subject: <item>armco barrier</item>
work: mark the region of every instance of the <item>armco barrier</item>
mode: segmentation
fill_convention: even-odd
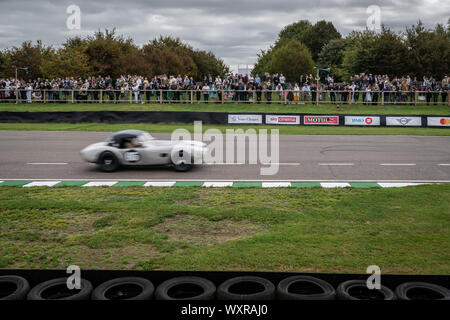
[[[0,123],[45,123],[49,122],[60,123],[116,123],[187,124],[191,124],[195,121],[200,121],[204,124],[219,125],[244,125],[249,124],[256,125],[260,124],[281,125],[330,126],[359,126],[424,127],[450,128],[450,116],[428,115],[381,115],[359,114],[287,114],[261,113],[234,113],[212,112],[185,112],[137,111],[97,111],[75,112],[15,112],[5,111],[0,113]]]
[[[81,270],[81,277],[91,283],[94,288],[105,282],[116,278],[129,277],[140,277],[149,280],[156,287],[167,280],[180,277],[199,277],[204,278],[212,282],[216,287],[228,280],[237,277],[258,277],[266,279],[276,286],[283,280],[289,277],[296,276],[309,276],[324,280],[336,288],[342,283],[351,280],[367,280],[370,274],[339,274],[299,273],[259,272],[217,272],[211,271],[207,272],[191,271],[117,271],[91,270]],[[381,284],[386,287],[393,290],[399,285],[410,282],[424,282],[441,286],[448,289],[450,285],[450,276],[446,275],[401,275],[381,274]],[[0,269],[0,276],[19,276],[24,278],[28,281],[31,288],[43,282],[54,279],[70,277],[65,270],[26,270],[22,269],[16,270]]]

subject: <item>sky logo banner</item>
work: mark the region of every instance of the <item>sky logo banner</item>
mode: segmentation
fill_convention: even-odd
[[[304,116],[304,124],[307,125],[339,125],[339,116]]]
[[[403,117],[386,117],[386,126],[412,126],[410,127],[418,126],[422,126],[422,118],[420,117],[414,117],[407,116]]]
[[[380,126],[380,117],[362,116],[345,116],[345,125],[349,125],[349,126],[353,125],[358,126]]]
[[[300,116],[296,116],[278,115],[266,115],[266,124],[285,124],[289,125],[290,124],[295,125],[299,125],[300,123]]]

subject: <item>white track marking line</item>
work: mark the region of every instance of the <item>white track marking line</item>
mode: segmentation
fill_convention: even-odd
[[[176,182],[148,182],[143,185],[145,187],[170,187],[174,185],[175,185]]]
[[[263,182],[262,185],[263,188],[276,188],[291,187],[291,183],[289,182]]]
[[[352,163],[319,163],[319,166],[353,166],[356,164]]]
[[[336,182],[338,183],[320,183],[323,188],[341,188],[350,187],[352,186],[348,183],[342,183]]]
[[[416,166],[416,164],[401,164],[399,163],[395,164],[383,163],[385,164],[380,164],[380,166]]]
[[[412,181],[415,183],[450,183],[450,180],[418,180],[411,178],[413,179],[408,179],[398,180],[394,179],[386,180],[373,180],[344,179],[336,180],[328,179],[324,180],[318,179],[300,179],[278,180],[245,179],[232,179],[233,182],[303,182],[340,182],[344,181],[355,182],[375,182],[398,183],[408,183]],[[99,182],[112,181],[105,179],[92,179],[88,178],[80,179],[75,178],[71,179],[59,178],[47,179],[23,178],[19,178],[13,179],[0,177],[3,182],[10,181],[80,181]],[[130,178],[128,179],[119,179],[113,180],[116,182],[163,182],[170,182],[174,179],[140,179]],[[177,182],[213,182],[211,181],[220,182],[230,182],[230,178],[226,180],[222,179],[176,179]]]
[[[268,165],[270,166],[271,165],[288,166],[298,166],[302,164],[299,163],[262,163],[260,164],[265,166]]]
[[[379,185],[383,188],[396,188],[400,187],[415,186],[419,185],[421,184],[415,183],[382,183],[378,182]]]
[[[27,163],[27,165],[66,165],[69,163]]]
[[[233,186],[233,182],[205,182],[203,185],[203,187],[231,187]]]
[[[298,166],[302,164],[298,163],[256,163],[252,164],[242,163],[204,163],[204,165],[213,166],[215,165],[220,166],[230,166],[253,165],[259,165],[268,166],[272,165],[287,166]]]
[[[243,166],[247,164],[242,163],[231,164],[227,163],[214,163],[212,164],[206,164],[204,165],[215,166]]]
[[[88,182],[88,183],[83,185],[82,187],[91,187],[108,186],[112,186],[119,182],[117,181],[111,181],[107,182]]]
[[[450,166],[450,164],[438,164],[438,166]]]
[[[62,181],[34,181],[32,182],[27,184],[22,187],[37,187],[44,186],[51,187],[61,182]]]

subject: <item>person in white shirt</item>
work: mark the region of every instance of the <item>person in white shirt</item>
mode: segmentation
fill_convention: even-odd
[[[26,87],[25,87],[27,99],[27,103],[32,103],[32,94],[33,88],[29,82]]]
[[[311,90],[309,85],[307,84],[305,84],[302,88],[303,100],[306,101],[307,101],[308,97],[309,97],[310,93]]]
[[[281,103],[281,101],[283,94],[283,88],[281,84],[282,83],[279,83],[276,88],[276,90],[278,98],[278,103]]]
[[[208,103],[210,88],[207,84],[208,83],[205,83],[202,88],[205,103]]]
[[[284,75],[282,73],[279,79],[281,85],[284,90],[285,87],[285,83],[286,79]]]
[[[137,104],[139,103],[139,87],[140,87],[137,81],[136,83],[132,88],[134,95],[136,105]]]

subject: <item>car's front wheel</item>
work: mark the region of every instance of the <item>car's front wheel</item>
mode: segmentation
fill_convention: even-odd
[[[174,169],[179,172],[186,172],[192,169],[193,167],[193,165],[192,164],[180,163],[178,164],[174,164]]]
[[[107,151],[102,153],[99,157],[98,163],[97,163],[100,169],[105,172],[112,172],[116,171],[119,167],[119,162],[117,158],[112,152]]]

